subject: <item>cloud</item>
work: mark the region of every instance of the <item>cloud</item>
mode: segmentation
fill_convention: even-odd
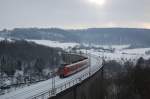
[[[150,23],[150,16],[149,12],[150,8],[150,0],[106,0],[105,6],[101,7],[87,3],[87,0],[0,0],[0,13],[1,11],[0,20],[0,27],[3,28],[25,27],[57,27],[66,28],[73,27],[77,28],[86,27],[98,27],[113,26],[140,27],[144,27],[143,23]],[[145,25],[146,28],[149,25]]]
[[[143,23],[142,26],[143,24],[143,28],[145,28],[150,29],[150,23]]]

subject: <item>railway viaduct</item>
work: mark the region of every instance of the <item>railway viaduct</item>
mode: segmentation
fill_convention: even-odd
[[[75,74],[70,76],[63,79],[62,79],[57,76],[54,77],[48,80],[32,85],[31,86],[20,89],[6,95],[1,96],[0,98],[3,99],[104,99],[104,89],[103,71],[103,67],[102,63],[103,61],[100,57],[89,54],[88,56],[90,61],[89,62],[89,66],[83,70]],[[56,86],[53,86],[54,85]]]
[[[57,95],[50,98],[48,99],[104,99],[104,89],[103,82],[104,84],[103,79],[103,66],[102,68],[90,77],[89,77],[82,82],[73,86],[68,89],[66,89],[66,90],[59,93]]]

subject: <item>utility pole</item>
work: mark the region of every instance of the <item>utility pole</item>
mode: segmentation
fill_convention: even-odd
[[[55,96],[56,95],[55,82],[55,68],[54,70],[55,67],[53,67],[52,74],[52,95]],[[56,62],[56,57],[52,56],[54,57],[53,61],[53,65],[55,66]]]
[[[91,76],[91,53],[89,53],[89,76]]]
[[[52,77],[52,95],[55,96],[56,95],[55,82],[55,73],[53,68]]]

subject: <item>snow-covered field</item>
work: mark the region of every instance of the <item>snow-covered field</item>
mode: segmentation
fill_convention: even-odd
[[[4,40],[4,38],[0,37],[0,41]]]
[[[5,38],[0,37],[0,41],[6,40],[10,42],[13,42],[13,40],[8,38],[7,39]]]
[[[100,52],[98,53],[98,51],[93,49],[94,51],[92,52],[97,52],[97,54],[100,54],[101,56],[104,55],[109,58],[111,59],[115,59],[114,58],[116,59],[123,58],[127,59],[130,58],[134,59],[132,58],[136,58],[136,59],[140,57],[146,57],[148,56],[144,53],[147,51],[150,51],[150,48],[141,48],[131,49],[126,49],[131,46],[129,45],[110,45],[112,46],[108,45],[94,45],[94,44],[91,46],[98,47],[103,47],[105,49],[115,49],[115,52],[114,53],[106,52]],[[56,41],[44,40],[29,40],[27,41],[32,41],[38,44],[39,44],[51,47],[58,47],[63,49],[67,49],[72,48],[76,46],[80,46],[80,44],[76,43],[64,43]],[[85,46],[90,46],[87,44],[82,44]]]
[[[72,48],[76,46],[80,46],[79,45],[78,43],[64,43],[56,41],[44,40],[28,40],[26,41],[31,41],[41,45],[44,45],[50,47],[58,47],[64,49]]]
[[[92,44],[92,46],[97,47],[101,47],[105,49],[114,49],[116,50],[112,53],[113,52],[103,51],[102,50],[100,51],[94,49],[88,50],[89,53],[93,53],[93,54],[98,56],[103,57],[107,60],[117,60],[117,61],[122,63],[123,62],[128,61],[126,60],[130,61],[128,60],[132,61],[136,61],[138,58],[142,57],[146,59],[150,58],[150,55],[146,55],[145,53],[146,51],[150,51],[150,48],[143,48],[127,49],[127,48],[131,46],[129,45],[110,45],[112,46],[108,45],[98,45]],[[32,41],[38,44],[39,44],[51,47],[58,47],[62,48],[66,50],[66,49],[75,47],[76,46],[80,46],[80,44],[76,43],[63,43],[55,41],[43,40],[29,40],[27,41]],[[82,52],[86,53],[86,50],[84,49],[80,51],[82,51]],[[91,45],[85,44],[83,43],[84,46],[89,46]]]
[[[124,49],[130,47],[130,44],[126,45],[101,45],[93,44],[89,44],[83,43],[82,45],[86,47],[94,47],[98,48],[111,49],[115,49],[119,50]]]
[[[139,54],[144,55],[146,51],[150,51],[150,48],[139,48],[135,49],[127,49],[121,50],[122,53],[135,54]]]
[[[141,57],[146,58],[144,59],[149,59],[150,57],[150,55],[147,55],[144,53],[150,50],[150,48],[138,48],[136,49],[120,49],[116,50],[113,52],[104,51],[100,51],[96,49],[95,51],[95,49],[87,50],[83,49],[79,51],[81,51],[85,53],[91,53],[105,59],[106,61],[111,60],[116,60],[118,62],[123,63],[127,61],[129,61],[136,62],[138,58],[139,59]]]

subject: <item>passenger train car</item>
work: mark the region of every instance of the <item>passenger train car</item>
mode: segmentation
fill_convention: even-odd
[[[88,67],[89,63],[89,59],[87,58],[86,58],[82,60],[72,64],[67,64],[69,65],[65,64],[65,65],[60,67],[58,70],[58,75],[61,77],[59,78],[64,78],[78,72],[87,67]]]

